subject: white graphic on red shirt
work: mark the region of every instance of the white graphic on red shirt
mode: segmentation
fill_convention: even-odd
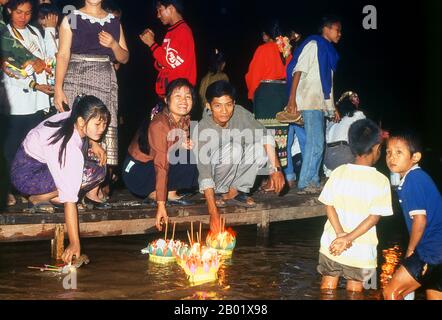
[[[166,52],[166,59],[169,65],[174,69],[180,66],[184,63],[184,60],[178,55],[178,51],[170,47],[170,44],[171,40],[169,39],[164,39],[164,43],[167,43]]]

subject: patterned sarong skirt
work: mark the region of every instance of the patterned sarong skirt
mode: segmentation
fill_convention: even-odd
[[[118,166],[118,85],[115,70],[108,56],[84,55],[73,54],[70,61],[64,83],[64,91],[67,97],[69,103],[71,106],[76,97],[81,94],[91,95],[95,96],[104,102],[111,114],[111,119],[110,124],[104,138],[102,145],[107,153],[107,164],[113,166]]]
[[[21,145],[11,166],[11,181],[15,188],[21,193],[28,196],[37,195],[41,195],[55,192],[57,188],[47,165],[29,156],[25,151],[23,145]],[[106,167],[100,167],[97,161],[90,159],[86,159],[83,172],[81,191],[88,192],[104,181],[106,173]]]

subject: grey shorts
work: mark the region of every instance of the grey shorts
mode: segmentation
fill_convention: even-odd
[[[325,151],[324,160],[324,164],[328,169],[332,171],[341,166],[342,165],[352,163],[355,161],[355,158],[351,151],[349,146],[342,144],[343,145],[338,145],[331,147],[327,146]]]
[[[330,259],[321,253],[320,252],[319,258],[319,262],[317,270],[322,276],[337,277],[343,277],[347,280],[357,281],[361,282],[365,282],[369,280],[373,277],[376,272],[376,268],[369,269],[363,268],[358,268],[344,265],[334,261]]]

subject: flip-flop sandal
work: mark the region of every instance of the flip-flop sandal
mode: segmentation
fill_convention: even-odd
[[[43,213],[54,214],[56,210],[56,208],[52,203],[48,202],[41,202],[43,203],[34,204],[30,203],[28,204],[28,208],[23,210],[24,212],[29,213],[35,214],[38,213]]]
[[[216,206],[219,208],[224,208],[228,207],[227,200],[225,200],[221,197],[223,196],[217,196],[215,197],[216,201]]]
[[[275,192],[275,189],[273,188],[266,188],[263,186],[262,186],[258,188],[257,192],[262,194],[273,193]]]
[[[237,196],[231,199],[227,200],[226,201],[227,204],[233,206],[237,206],[247,208],[252,208],[256,207],[256,203],[252,204],[248,203],[248,201],[249,197],[245,194],[243,193],[239,193]]]
[[[83,203],[77,203],[77,210],[80,212],[82,212],[86,211],[87,208],[86,207]]]

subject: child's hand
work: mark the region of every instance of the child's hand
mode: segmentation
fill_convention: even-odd
[[[48,14],[45,18],[43,24],[44,27],[47,27],[56,28],[58,23],[58,15],[54,14]]]
[[[407,249],[406,253],[405,258],[409,258],[410,257],[414,254],[414,250],[410,249]]]
[[[330,246],[329,250],[332,255],[336,256],[340,256],[341,254],[352,246],[352,242],[349,240],[347,236],[343,236],[334,240]]]

